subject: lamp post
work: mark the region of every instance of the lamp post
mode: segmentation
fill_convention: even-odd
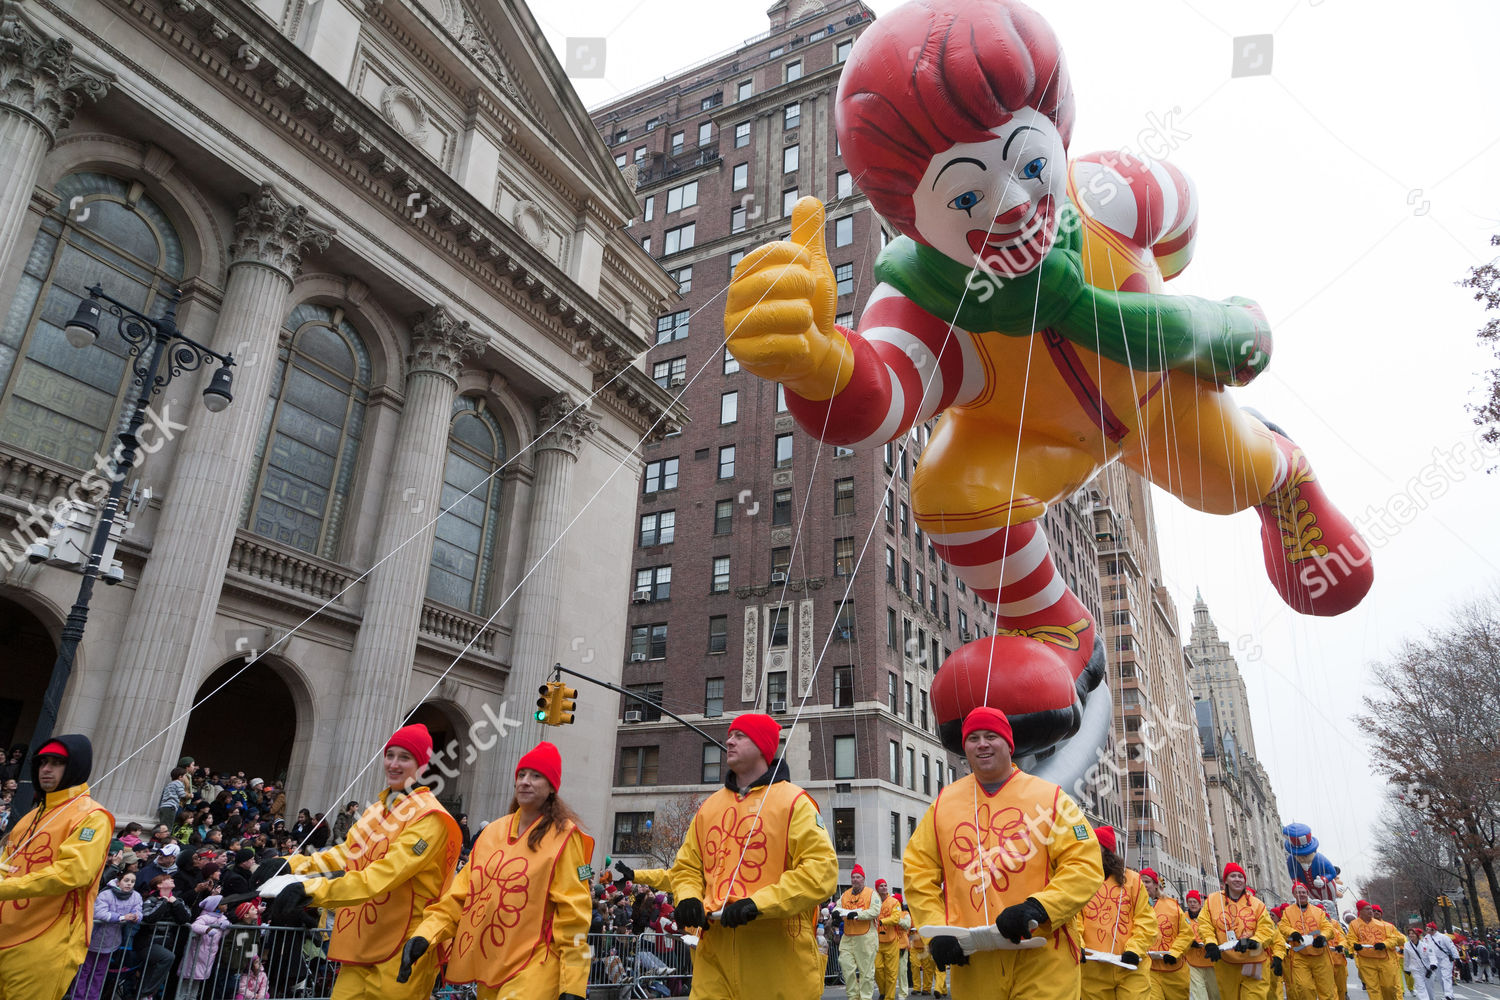
[[[181,291],[173,289],[162,317],[152,318],[106,294],[98,283],[88,289],[89,298],[81,300],[64,333],[70,345],[82,349],[93,345],[100,333],[99,324],[104,312],[114,316],[117,332],[126,342],[133,361],[131,384],[138,388],[129,422],[119,434],[109,490],[101,509],[77,596],[61,631],[59,648],[29,746],[28,761],[50,737],[87,620],[91,597],[122,497],[126,477],[136,462],[139,436],[151,398],[179,374],[198,370],[210,358],[220,363],[202,397],[209,412],[222,412],[231,402],[233,356],[221,354],[179,332],[174,317]],[[11,813],[14,821],[30,809],[34,793],[27,771],[20,778]]]

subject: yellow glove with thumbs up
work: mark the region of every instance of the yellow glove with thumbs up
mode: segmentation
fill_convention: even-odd
[[[804,197],[794,206],[790,239],[764,245],[746,255],[737,267],[728,289],[725,319],[728,349],[746,370],[764,379],[780,381],[790,391],[808,400],[826,400],[842,390],[853,374],[853,348],[835,326],[837,284],[825,247],[823,205],[814,197]]]

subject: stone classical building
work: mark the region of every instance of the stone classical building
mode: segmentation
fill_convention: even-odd
[[[391,729],[412,711],[451,746],[443,797],[482,819],[506,807],[515,758],[542,734],[529,713],[544,671],[575,649],[593,648],[601,677],[620,676],[640,441],[676,426],[674,398],[632,363],[676,286],[622,228],[639,207],[520,0],[130,0],[5,0],[0,31],[0,298],[0,509],[11,530],[0,579],[0,630],[10,646],[0,704],[0,738],[28,739],[78,575],[18,555],[47,525],[37,512],[61,493],[89,498],[131,388],[126,346],[109,322],[95,347],[72,349],[60,329],[91,284],[155,316],[178,288],[177,322],[187,334],[235,357],[234,404],[215,414],[196,403],[208,373],[180,375],[153,403],[155,434],[131,480],[138,501],[118,551],[124,581],[98,590],[57,726],[94,738],[96,794],[123,818],[153,812],[169,767],[185,752],[216,768],[287,780],[290,805],[321,812],[380,787],[373,762]],[[614,753],[610,707],[593,701],[558,739],[570,775],[608,770]],[[607,789],[579,780],[568,793],[590,829],[604,826]]]

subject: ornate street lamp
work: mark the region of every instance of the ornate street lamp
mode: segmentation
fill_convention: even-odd
[[[63,330],[69,343],[77,349],[92,346],[100,335],[100,322],[104,314],[115,316],[115,326],[133,359],[131,384],[137,388],[133,411],[125,429],[119,433],[110,489],[101,508],[77,597],[62,628],[60,645],[29,747],[29,758],[50,738],[85,627],[91,598],[121,501],[126,477],[136,462],[139,436],[151,398],[180,374],[198,370],[210,359],[220,362],[203,394],[204,405],[211,412],[222,412],[232,401],[232,355],[221,354],[180,333],[174,321],[180,290],[172,290],[163,316],[154,319],[107,295],[99,284],[88,289],[90,298],[82,300]],[[23,775],[10,812],[14,820],[30,809],[34,795],[27,771]],[[28,555],[35,562],[43,561],[46,555]]]

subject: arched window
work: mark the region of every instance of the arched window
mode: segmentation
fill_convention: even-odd
[[[289,345],[280,350],[270,400],[264,420],[256,459],[257,477],[247,502],[243,523],[251,531],[289,547],[330,559],[336,558],[343,517],[356,466],[370,384],[370,359],[359,334],[343,317],[342,310],[306,303],[294,307],[284,325],[291,335]]]
[[[477,614],[484,614],[500,512],[502,485],[498,471],[505,462],[506,450],[500,426],[484,407],[482,399],[459,397],[454,404],[441,503],[447,512],[437,520],[426,594],[429,599]]]
[[[121,424],[121,383],[128,370],[127,343],[109,328],[91,347],[76,350],[67,343],[62,329],[90,285],[101,284],[108,294],[152,316],[161,312],[161,297],[182,282],[184,257],[180,240],[169,220],[138,183],[102,174],[84,172],[67,175],[57,185],[58,206],[43,219],[0,332],[0,441],[82,470],[95,464],[95,454],[107,455],[114,445],[106,439]]]

